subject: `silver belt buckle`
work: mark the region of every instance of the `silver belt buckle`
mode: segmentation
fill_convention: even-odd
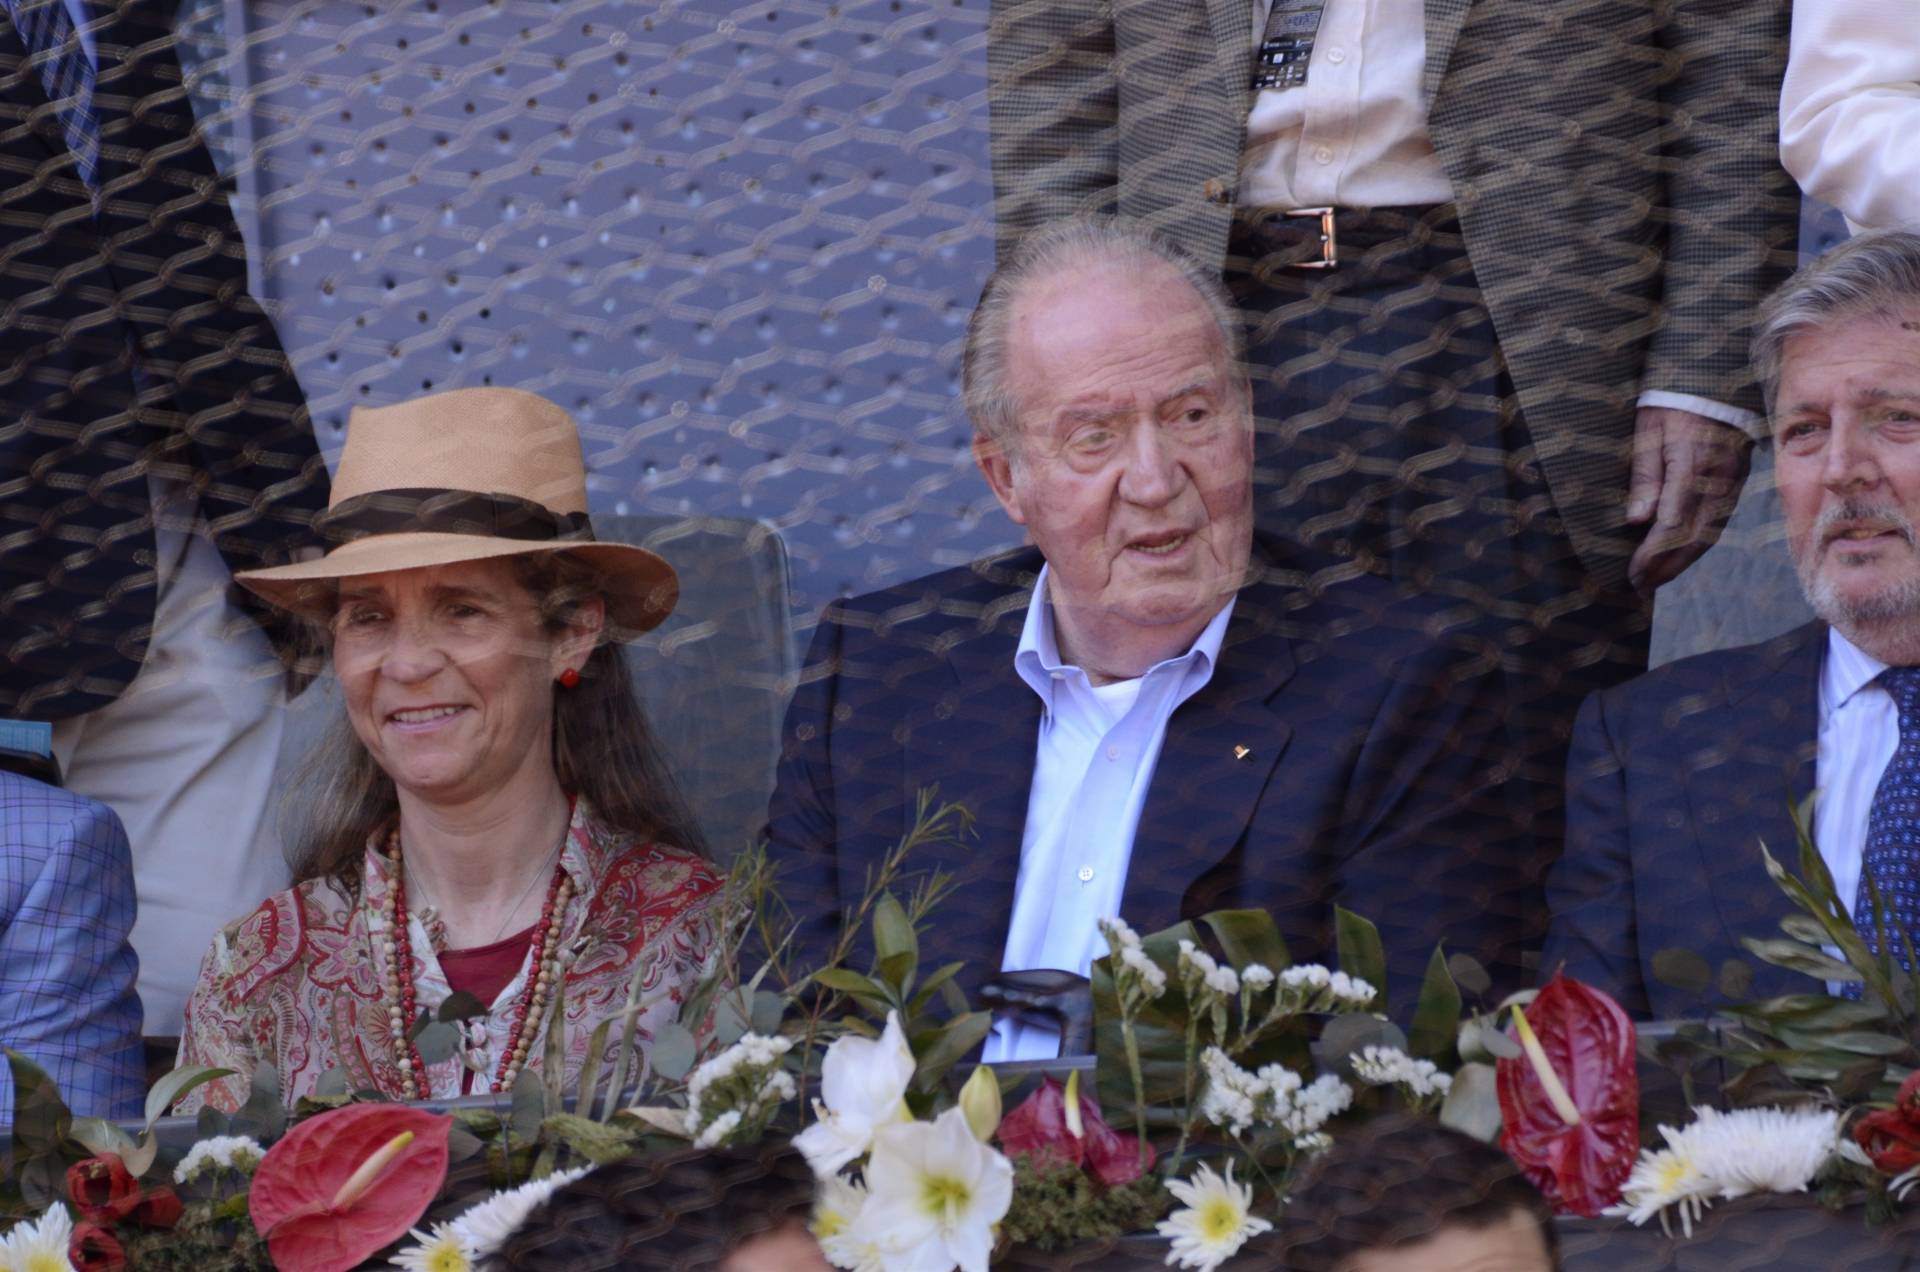
[[[1317,217],[1320,222],[1320,259],[1290,262],[1288,267],[1306,269],[1331,269],[1339,263],[1335,214],[1336,209],[1332,205],[1286,210],[1281,215],[1292,218]]]

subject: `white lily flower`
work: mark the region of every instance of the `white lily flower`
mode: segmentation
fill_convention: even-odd
[[[869,1195],[849,1233],[851,1243],[876,1251],[886,1272],[949,1272],[956,1266],[964,1272],[985,1272],[994,1241],[993,1227],[1005,1216],[1012,1198],[1013,1170],[1005,1156],[976,1140],[961,1110],[950,1109],[935,1121],[884,1127],[877,1133],[866,1173]]]
[[[794,1138],[794,1145],[803,1153],[818,1178],[831,1175],[869,1150],[879,1129],[911,1119],[903,1100],[916,1064],[895,1013],[890,1012],[885,1031],[877,1041],[846,1035],[829,1046],[822,1064],[821,1099],[814,1101],[816,1121]]]

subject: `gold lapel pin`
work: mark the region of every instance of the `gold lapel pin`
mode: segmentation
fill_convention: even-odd
[[[1233,748],[1234,757],[1239,760],[1245,760],[1251,753],[1251,749],[1243,745],[1235,745]]]

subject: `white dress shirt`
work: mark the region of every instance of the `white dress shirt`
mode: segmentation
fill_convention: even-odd
[[[1831,630],[1819,686],[1814,841],[1833,879],[1840,901],[1851,913],[1860,881],[1871,804],[1880,779],[1894,755],[1899,740],[1898,711],[1892,696],[1876,680],[1888,666],[1860,649],[1835,630]],[[1770,845],[1776,855],[1792,846]]]
[[[1839,208],[1853,225],[1882,227],[1920,222],[1920,147],[1914,140],[1920,129],[1920,7],[1911,0],[1794,0],[1789,57],[1781,96],[1780,151],[1782,164],[1807,193]]]
[[[1064,969],[1087,975],[1094,959],[1106,951],[1097,920],[1119,915],[1134,837],[1171,714],[1209,682],[1233,608],[1231,598],[1182,655],[1159,662],[1136,679],[1095,687],[1082,669],[1061,661],[1048,596],[1048,570],[1042,567],[1015,655],[1015,669],[1043,702],[1032,783],[1003,970]],[[1001,1019],[986,1042],[984,1057],[988,1062],[1051,1058],[1058,1053],[1059,1035],[1048,1028]]]
[[[1366,208],[1433,205],[1452,201],[1454,190],[1427,134],[1425,0],[1327,0],[1302,86],[1255,91],[1249,114],[1238,201],[1246,207],[1297,208],[1323,206]],[[1766,422],[1755,413],[1689,394],[1651,389],[1639,395],[1638,406],[1687,410],[1763,438]],[[1251,0],[1250,13],[1253,43],[1259,45],[1272,0]]]

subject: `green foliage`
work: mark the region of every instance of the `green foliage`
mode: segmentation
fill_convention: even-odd
[[[1115,1189],[1102,1187],[1079,1167],[1059,1163],[1038,1171],[1025,1155],[1014,1160],[1014,1188],[1012,1204],[1000,1227],[1002,1243],[1030,1246],[1049,1253],[1082,1243],[1108,1240],[1148,1229],[1171,1209],[1172,1199],[1158,1179],[1151,1175]]]

